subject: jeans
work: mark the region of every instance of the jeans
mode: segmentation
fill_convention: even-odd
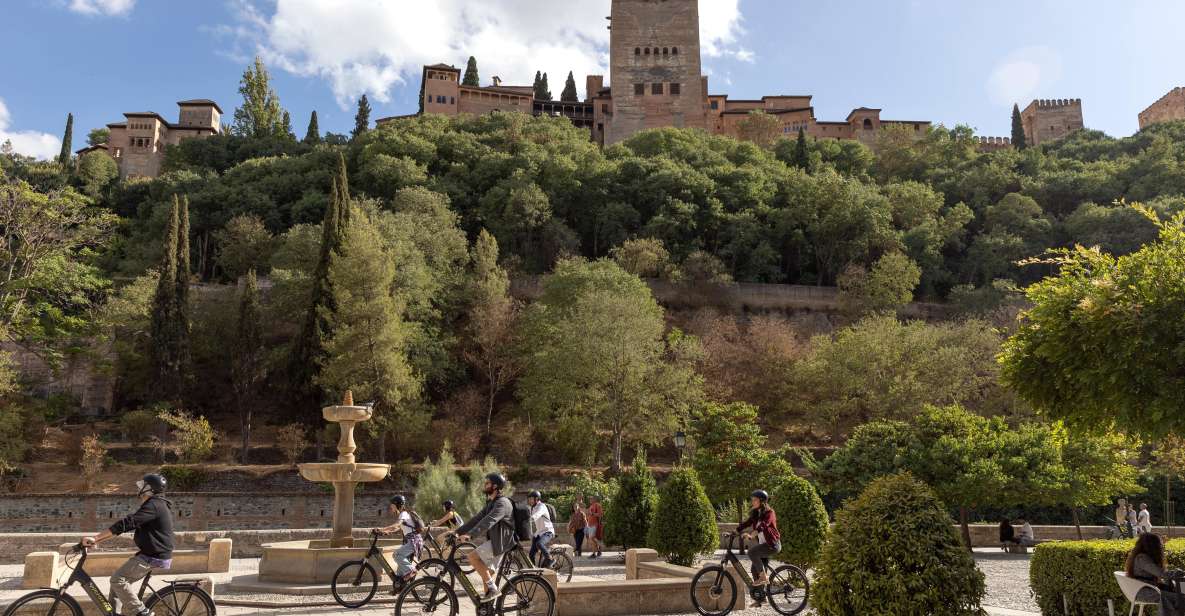
[[[769,557],[781,551],[780,543],[770,544],[766,543],[762,543],[748,548],[748,555],[752,562],[751,568],[751,572],[755,580],[760,575],[768,564]]]
[[[394,559],[397,565],[397,576],[401,578],[414,571],[414,567],[412,561],[412,557],[416,554],[417,550],[415,542],[411,541],[407,541],[394,552]]]
[[[110,579],[111,592],[109,597],[114,613],[118,615],[133,616],[147,611],[144,605],[138,596],[138,592],[132,585],[145,578],[151,572],[151,566],[138,556],[134,556],[118,568],[112,575]]]
[[[549,531],[540,534],[533,539],[529,554],[530,558],[540,566],[546,566],[551,559],[547,547],[550,542],[554,539],[554,533]],[[540,559],[536,561],[536,553],[540,553]]]
[[[584,537],[584,529],[577,529],[573,534],[574,543],[575,551],[577,554],[581,553]]]

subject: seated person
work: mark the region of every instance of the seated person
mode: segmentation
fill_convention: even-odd
[[[1022,527],[1017,537],[1017,541],[1020,545],[1028,547],[1035,546],[1037,543],[1032,526],[1025,519],[1017,519],[1016,524]]]
[[[999,526],[999,539],[1001,544],[1005,546],[1018,543],[1015,532],[1015,529],[1009,520],[1005,518],[1001,522]]]
[[[1133,549],[1129,554],[1124,568],[1127,576],[1156,586],[1160,591],[1160,608],[1158,613],[1162,616],[1185,616],[1185,596],[1180,593],[1174,583],[1182,578],[1185,574],[1178,570],[1165,570],[1166,563],[1163,543],[1159,535],[1148,533],[1139,536]],[[1156,601],[1151,589],[1143,588],[1135,595],[1138,601]]]

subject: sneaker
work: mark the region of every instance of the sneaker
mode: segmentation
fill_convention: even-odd
[[[499,589],[492,583],[487,585],[485,590],[485,594],[482,598],[482,602],[489,602],[497,598],[499,594]]]

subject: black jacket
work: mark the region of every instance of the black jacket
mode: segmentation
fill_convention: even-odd
[[[456,531],[457,534],[474,536],[484,534],[491,543],[494,555],[499,556],[513,548],[516,544],[514,532],[513,503],[509,497],[499,496],[492,500],[488,500],[484,508]]]
[[[174,546],[174,535],[170,501],[159,495],[153,495],[143,502],[136,511],[120,520],[110,527],[110,532],[114,535],[119,535],[134,529],[134,541],[138,549],[137,554],[163,560],[171,559]]]

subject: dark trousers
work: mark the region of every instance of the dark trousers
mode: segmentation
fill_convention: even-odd
[[[574,545],[576,553],[581,553],[584,537],[584,528],[576,530],[573,534]]]
[[[757,578],[768,564],[769,557],[780,552],[781,548],[780,544],[774,544],[762,543],[748,548],[748,555],[752,562],[751,567],[751,572],[754,578]]]

